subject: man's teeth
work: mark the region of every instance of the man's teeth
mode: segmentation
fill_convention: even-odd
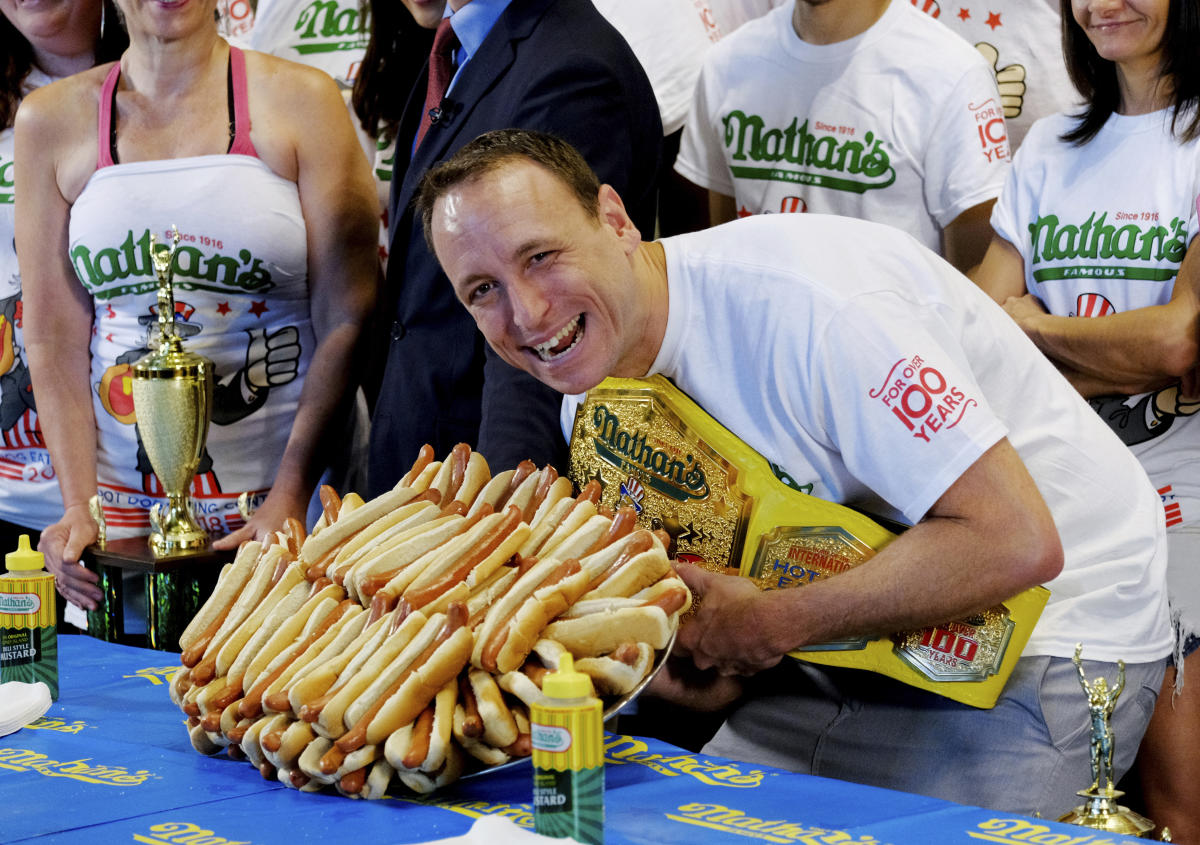
[[[553,337],[546,341],[533,347],[534,351],[543,361],[551,361],[567,353],[577,345],[583,334],[580,330],[580,316],[576,316]],[[569,337],[577,333],[577,335],[567,347],[556,352],[552,351]]]

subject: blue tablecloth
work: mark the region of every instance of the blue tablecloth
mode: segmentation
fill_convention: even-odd
[[[169,701],[166,682],[177,666],[174,655],[110,644],[79,635],[59,637],[61,697],[41,720],[0,739],[0,842],[106,843],[111,842],[288,845],[304,842],[412,843],[462,834],[481,816],[496,813],[532,829],[531,770],[527,763],[467,779],[429,800],[401,794],[373,803],[333,795],[300,793],[263,779],[249,763],[199,755],[191,747],[178,709]],[[884,790],[695,755],[654,740],[608,734],[606,762],[606,843],[799,843],[806,845],[915,845],[1002,843],[1017,845],[1103,845],[1137,840]]]

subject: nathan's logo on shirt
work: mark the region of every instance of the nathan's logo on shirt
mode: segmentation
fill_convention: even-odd
[[[300,39],[341,39],[295,45],[296,52],[303,54],[361,49],[366,46],[368,38],[369,15],[365,13],[360,14],[358,2],[352,2],[341,5],[335,0],[316,0],[302,9],[294,27]]]
[[[1054,214],[1041,215],[1030,226],[1032,263],[1081,259],[1113,259],[1141,262],[1171,262],[1175,267],[1100,265],[1081,264],[1035,269],[1032,275],[1035,281],[1082,278],[1104,278],[1155,281],[1168,281],[1174,278],[1185,251],[1187,234],[1185,221],[1178,217],[1173,218],[1169,227],[1161,225],[1156,212],[1116,212],[1113,223],[1108,223],[1108,213],[1092,212],[1081,225],[1064,223]]]
[[[891,368],[880,387],[869,392],[869,398],[880,400],[914,436],[927,442],[940,431],[954,428],[962,419],[968,408],[978,404],[974,398],[968,398],[963,390],[950,384],[941,371],[927,364],[921,356],[917,355],[908,360],[900,359]]]
[[[871,131],[865,132],[860,140],[854,137],[857,130],[853,127],[816,123],[814,128],[818,134],[810,133],[808,119],[798,126],[796,117],[785,129],[766,129],[762,117],[735,110],[723,117],[725,145],[732,155],[731,171],[734,177],[805,184],[858,193],[887,187],[895,181],[896,175],[884,146],[885,140]],[[758,167],[735,164],[746,160],[772,164],[781,162],[803,168],[796,170],[776,166]]]
[[[646,485],[675,501],[706,498],[709,494],[705,472],[697,460],[690,453],[682,460],[648,443],[648,435],[639,431],[629,432],[621,427],[619,418],[604,405],[599,403],[594,409],[592,417],[594,448],[598,456],[615,467],[626,470],[638,470],[645,478]]]
[[[0,205],[14,203],[14,163],[12,159],[0,155]]]
[[[82,243],[69,252],[78,277],[96,299],[105,300],[128,294],[139,294],[158,290],[150,253],[150,233],[148,229],[135,241],[132,230],[119,247],[108,247],[94,252]],[[239,250],[235,256],[226,256],[214,251],[206,252],[194,246],[182,245],[177,248],[173,263],[176,290],[191,290],[200,289],[226,293],[232,289],[260,293],[275,287],[269,271],[263,267],[262,259],[254,257],[248,249]],[[130,283],[122,284],[126,279],[133,279]]]

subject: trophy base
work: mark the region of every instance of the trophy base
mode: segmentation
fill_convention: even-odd
[[[1118,804],[1117,799],[1125,793],[1118,790],[1093,788],[1077,792],[1086,802],[1060,818],[1060,822],[1082,826],[1115,834],[1129,835],[1142,838],[1148,838],[1155,828],[1155,823],[1132,810]]]
[[[84,564],[98,574],[102,598],[96,610],[88,612],[88,634],[106,641],[177,652],[179,637],[211,593],[222,565],[232,560],[237,552],[210,550],[161,558],[152,553],[147,536],[108,541],[104,546],[94,545],[85,550],[83,557]],[[145,608],[145,635],[125,632],[124,574],[144,576]]]

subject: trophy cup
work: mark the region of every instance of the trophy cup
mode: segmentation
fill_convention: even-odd
[[[1073,660],[1078,672],[1080,683],[1087,697],[1091,726],[1090,750],[1093,781],[1090,787],[1077,793],[1086,802],[1060,818],[1059,821],[1114,833],[1147,838],[1155,826],[1153,822],[1116,802],[1124,793],[1114,788],[1113,763],[1115,738],[1110,725],[1110,719],[1125,681],[1123,660],[1118,662],[1119,672],[1116,682],[1111,685],[1103,676],[1089,682],[1085,675],[1081,662],[1082,644],[1077,644]]]
[[[209,541],[208,533],[194,518],[189,491],[205,445],[211,414],[213,391],[213,361],[184,349],[175,326],[175,305],[173,291],[173,257],[181,236],[173,226],[170,247],[157,245],[151,234],[151,253],[158,282],[157,297],[157,336],[151,339],[151,352],[136,362],[132,370],[132,391],[135,412],[142,442],[152,467],[166,494],[166,508],[156,503],[150,514],[152,529],[148,542],[156,558],[207,549]]]

